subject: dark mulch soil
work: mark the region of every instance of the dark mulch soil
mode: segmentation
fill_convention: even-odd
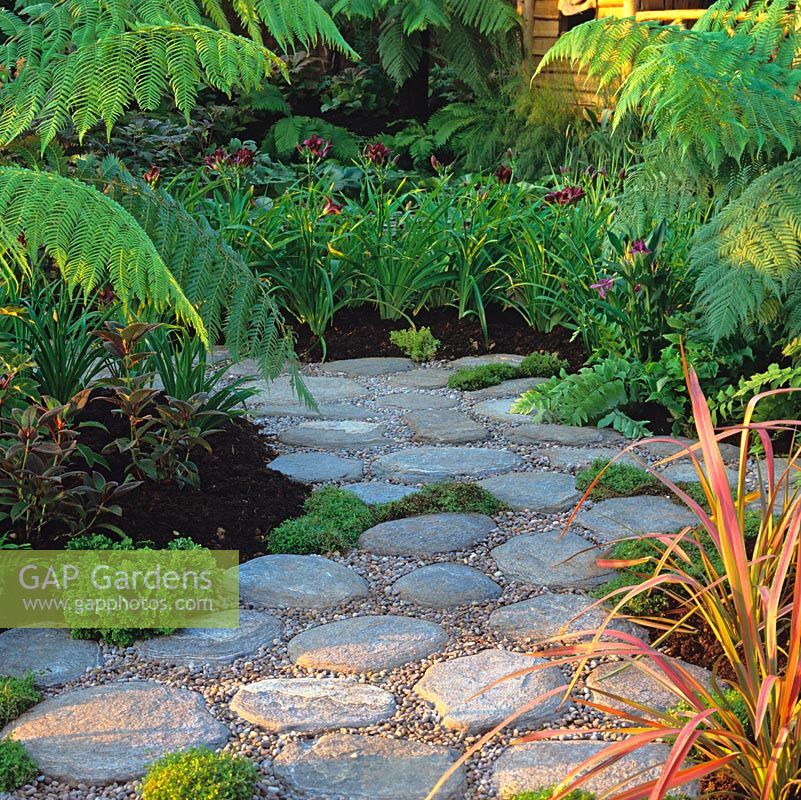
[[[422,312],[413,318],[417,328],[427,326],[441,343],[436,358],[450,359],[496,352],[526,355],[535,351],[551,351],[568,360],[574,370],[584,363],[587,356],[580,340],[571,341],[571,332],[559,327],[549,333],[540,333],[529,328],[516,312],[492,308],[487,311],[489,340],[485,342],[480,323],[473,317],[459,319],[455,309],[441,308]],[[375,309],[363,306],[338,313],[325,335],[328,360],[384,356],[403,356],[402,352],[389,342],[390,331],[409,328],[407,320],[382,320]],[[319,361],[322,357],[322,345],[304,326],[297,330],[297,351],[303,361]]]
[[[110,520],[136,541],[149,540],[161,548],[177,536],[191,537],[197,543],[216,549],[238,550],[243,561],[265,554],[264,538],[278,523],[302,513],[302,504],[308,494],[306,486],[266,467],[274,455],[256,426],[243,419],[235,419],[209,438],[211,454],[200,448],[193,450],[192,459],[197,466],[200,478],[200,491],[169,484],[144,483],[118,500],[124,514]],[[94,396],[78,420],[100,422],[108,431],[93,427],[81,427],[79,441],[99,453],[109,441],[124,434],[126,424],[118,415],[112,415],[110,406]],[[125,476],[126,458],[118,454],[108,454],[109,470],[100,469],[108,478],[121,482]],[[66,536],[63,530],[52,529],[38,547],[57,549],[63,548]]]

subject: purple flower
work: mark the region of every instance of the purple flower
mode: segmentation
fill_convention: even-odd
[[[615,279],[610,277],[602,278],[596,283],[591,285],[590,288],[596,290],[601,299],[606,299],[607,293],[614,288]]]
[[[628,253],[633,257],[640,255],[644,256],[651,255],[652,251],[647,245],[644,240],[637,239],[632,242]]]
[[[202,159],[202,163],[207,167],[214,170],[219,168],[222,165],[230,164],[230,157],[227,151],[221,147],[217,147],[214,152]]]
[[[249,148],[242,147],[235,152],[231,158],[231,160],[234,165],[246,167],[252,164],[256,155],[256,151]]]
[[[324,139],[317,134],[313,134],[305,140],[298,146],[298,150],[302,153],[306,153],[317,159],[323,159],[327,157],[331,151],[333,146],[332,141]]]
[[[326,198],[326,203],[324,207],[322,212],[323,216],[331,214],[337,215],[341,214],[344,206],[335,202],[330,198]]]
[[[559,205],[569,205],[579,202],[585,195],[585,190],[580,186],[567,186],[562,189],[547,193],[544,197],[545,202],[552,203]]]
[[[366,159],[376,166],[384,166],[388,161],[392,150],[380,142],[375,143],[366,145],[364,149],[364,155]]]
[[[494,174],[495,177],[499,183],[505,185],[510,183],[513,176],[513,169],[508,166],[502,165],[497,168]]]

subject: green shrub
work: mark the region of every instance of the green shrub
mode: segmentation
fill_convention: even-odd
[[[494,515],[506,509],[506,505],[481,486],[471,483],[445,482],[426,486],[416,493],[392,502],[372,507],[373,520],[376,525],[381,522],[426,514],[452,512]]]
[[[251,761],[225,753],[218,754],[202,748],[198,748],[167,755],[152,764],[144,779],[142,791],[143,800],[250,800],[255,791],[258,778],[258,769]]]
[[[554,795],[555,787],[551,786],[549,787],[544,787],[534,791],[527,791],[516,795],[512,800],[549,800]],[[564,800],[595,800],[596,796],[594,793],[580,789],[576,789],[567,794]]]
[[[484,364],[479,366],[462,368],[448,378],[448,388],[463,391],[474,391],[491,386],[497,385],[504,381],[518,377],[518,369],[514,365],[504,364]]]
[[[41,694],[35,686],[35,678],[33,672],[23,677],[0,676],[0,729],[16,718],[23,712],[41,700]]]
[[[594,460],[588,467],[578,473],[576,480],[577,489],[581,492],[585,492],[600,472],[609,465],[589,496],[593,500],[601,500],[610,498],[630,496],[652,492],[662,486],[659,480],[642,468],[627,464],[618,462],[611,464],[609,460],[600,458]]]
[[[372,518],[370,510],[364,502],[351,493],[336,487],[326,487],[312,493],[304,503],[305,515],[283,522],[269,534],[268,546],[271,553],[315,554],[336,550],[345,550],[355,546],[359,535],[371,525]]]
[[[410,329],[390,331],[390,341],[412,360],[418,362],[430,361],[435,357],[440,341],[434,337],[429,327],[418,328],[412,327]]]
[[[532,377],[530,378],[538,377],[549,378],[559,374],[562,369],[567,370],[570,366],[568,361],[552,353],[534,352],[524,358],[524,359],[518,367],[518,377],[525,378]]]
[[[22,744],[9,738],[0,740],[0,791],[7,792],[13,791],[25,784],[32,782],[37,777],[38,769],[36,764]]]

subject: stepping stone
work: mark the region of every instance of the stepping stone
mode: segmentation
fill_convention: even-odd
[[[479,366],[486,364],[505,364],[517,366],[521,364],[524,359],[524,356],[513,354],[487,354],[485,355],[463,357],[449,362],[449,366],[454,369]]]
[[[407,740],[353,734],[331,733],[314,740],[290,741],[273,761],[273,770],[278,779],[295,793],[310,800],[423,800],[443,774],[456,760],[458,755],[446,747]],[[466,782],[464,766],[460,767],[437,795],[437,800],[463,800]]]
[[[607,692],[630,700],[659,712],[666,712],[681,702],[681,698],[667,689],[654,678],[632,664],[619,662],[603,664],[588,675],[586,683],[592,694],[592,700],[615,709],[637,714],[642,713],[628,704],[607,696],[602,692]],[[703,686],[708,689],[712,689],[712,676],[709,670],[675,659],[670,659],[684,668]],[[651,663],[650,667],[660,675],[660,669]]]
[[[549,639],[564,634],[567,638],[582,631],[599,629],[609,615],[607,609],[601,606],[592,608],[594,601],[582,595],[545,593],[521,602],[499,608],[490,615],[488,622],[490,629],[513,638],[523,638],[536,640]],[[623,619],[615,619],[608,626],[609,630],[625,632],[638,637],[647,639],[647,634],[642,628]]]
[[[379,408],[401,409],[407,411],[427,411],[453,409],[457,407],[458,401],[454,398],[448,396],[417,393],[398,393],[386,395],[377,399],[376,404]]]
[[[470,479],[483,477],[487,475],[519,469],[526,464],[521,457],[513,453],[503,450],[481,447],[422,446],[415,448],[409,448],[379,457],[374,463],[373,468],[377,477],[393,478],[405,483],[432,483],[463,477]]]
[[[499,384],[487,387],[473,391],[465,392],[465,398],[479,400],[506,398],[517,398],[533,386],[544,382],[548,379],[532,377],[533,378],[521,378],[503,381]]]
[[[445,646],[449,637],[442,627],[435,623],[408,617],[385,615],[346,618],[309,629],[297,635],[289,642],[288,653],[292,662],[305,669],[328,670],[351,674],[374,672],[393,669],[404,664],[424,658]]]
[[[244,602],[273,607],[318,608],[331,607],[356,598],[366,597],[368,593],[368,583],[354,571],[338,563],[317,555],[275,554],[254,559],[240,566],[240,596]]]
[[[241,687],[231,702],[231,710],[244,719],[272,733],[300,732],[314,734],[342,728],[354,728],[377,724],[395,714],[395,702],[392,693],[378,687],[346,678],[302,678],[268,679]]]
[[[443,608],[478,603],[499,597],[502,592],[501,587],[478,569],[460,563],[438,563],[418,568],[397,580],[392,587],[403,601],[426,607]]]
[[[394,388],[425,389],[435,389],[446,388],[449,377],[453,374],[452,370],[439,368],[419,368],[398,375],[394,375],[387,379],[388,385]]]
[[[433,703],[442,718],[442,725],[446,728],[472,734],[490,730],[536,697],[564,685],[564,677],[556,665],[505,680],[482,694],[489,685],[519,671],[548,663],[542,659],[496,649],[488,649],[477,654],[438,663],[428,668],[423,677],[414,687],[415,693]],[[562,695],[555,695],[542,702],[510,723],[517,728],[535,726],[552,718],[561,705]]]
[[[530,422],[524,426],[509,432],[508,437],[511,441],[520,444],[555,444],[569,446],[582,446],[623,441],[622,437],[613,431],[592,427],[580,427],[554,424]]]
[[[587,588],[601,584],[614,576],[614,572],[598,567],[596,562],[601,553],[585,539],[572,532],[548,531],[540,534],[515,536],[504,544],[493,549],[491,553],[501,571],[509,578],[533,586],[545,586],[575,588]]]
[[[597,459],[611,460],[618,457],[615,463],[623,463],[635,466],[643,467],[643,462],[629,452],[621,456],[621,451],[613,448],[599,447],[592,448],[588,447],[555,447],[542,450],[540,454],[546,456],[549,460],[551,467],[573,470],[580,470],[585,468]]]
[[[398,357],[367,357],[341,360],[328,362],[318,366],[318,370],[325,374],[341,373],[351,377],[371,377],[408,371],[413,369],[414,363],[410,359]]]
[[[281,455],[268,465],[272,469],[282,473],[293,479],[308,483],[317,483],[330,481],[357,480],[363,476],[364,464],[361,460],[316,452],[304,452]]]
[[[278,437],[281,442],[293,446],[335,450],[358,449],[387,445],[391,442],[384,435],[385,427],[378,423],[358,421],[309,421],[286,429]]]
[[[303,376],[303,383],[318,405],[335,403],[368,397],[369,393],[367,389],[352,379],[339,377],[317,376]],[[250,405],[257,407],[262,402],[269,404],[280,403],[289,405],[299,403],[298,398],[288,376],[281,376],[270,382],[260,381],[255,385],[261,389],[260,394],[250,400]]]
[[[376,416],[375,412],[363,407],[345,403],[334,403],[318,404],[318,411],[297,403],[277,403],[262,403],[256,407],[248,407],[248,414],[253,417],[281,417],[285,416],[319,420],[325,419],[340,420],[367,420]]]
[[[667,458],[679,452],[683,451],[691,445],[697,444],[697,440],[685,437],[675,437],[677,442],[668,442],[664,441],[654,442],[646,441],[640,446],[654,457],[661,459]],[[739,457],[739,446],[733,443],[738,441],[738,437],[732,437],[723,442],[717,442],[724,460],[737,463]],[[669,463],[673,464],[690,463],[690,455],[686,455],[681,458]],[[702,462],[703,458],[699,447],[693,451],[697,459]]]
[[[35,682],[39,687],[51,687],[60,685],[78,678],[88,670],[101,666],[102,662],[99,645],[95,642],[72,639],[67,630],[47,629],[12,629],[0,634],[0,674],[21,677],[32,671],[36,673]]]
[[[493,784],[500,797],[508,798],[520,793],[558,784],[563,781],[568,773],[587,759],[608,747],[613,743],[582,740],[545,741],[509,747],[496,762],[493,777]],[[601,796],[627,788],[632,788],[648,781],[658,778],[671,751],[671,746],[666,744],[648,744],[623,757],[613,765],[588,780],[581,788]],[[698,792],[697,783],[680,787],[680,792],[696,798]]]
[[[558,473],[542,472],[525,472],[500,475],[481,480],[479,484],[513,509],[518,510],[527,509],[538,513],[547,514],[559,513],[572,509],[581,498],[581,493],[577,491],[575,477]]]
[[[270,645],[283,634],[283,626],[277,618],[260,612],[240,610],[240,627],[235,629],[217,628],[200,628],[183,630],[175,634],[146,640],[137,645],[138,654],[143,658],[163,663],[196,669],[208,665],[217,666],[230,664],[237,659],[255,654],[261,646]]]
[[[486,515],[471,513],[440,513],[423,515],[380,523],[361,534],[358,541],[359,548],[380,555],[401,555],[418,557],[465,550],[488,536],[496,527],[494,520]]]
[[[660,474],[675,483],[701,483],[696,469],[692,463],[684,462],[683,463],[673,464],[662,470],[657,470]],[[731,487],[736,487],[738,480],[738,472],[731,468],[726,468],[728,482]]]
[[[644,533],[665,533],[676,532],[687,526],[699,522],[694,514],[688,509],[678,505],[666,497],[656,496],[639,496],[609,499],[598,503],[590,509],[583,510],[576,518],[577,523],[594,533],[597,538],[604,543],[610,543],[621,539],[635,537]]]
[[[404,416],[403,421],[411,429],[413,441],[437,444],[464,444],[482,441],[488,438],[489,432],[481,425],[462,412],[442,410],[444,411],[419,411],[410,413]]]
[[[341,485],[342,489],[355,495],[364,502],[369,505],[381,504],[395,501],[420,491],[412,486],[400,485],[377,481]]]
[[[478,415],[497,422],[513,424],[531,424],[531,418],[529,415],[512,413],[511,409],[518,397],[507,398],[501,398],[484,400],[473,406],[472,412]]]
[[[46,776],[74,787],[79,784],[102,785],[117,782],[122,783],[141,778],[150,763],[166,754],[195,747],[221,748],[229,739],[229,729],[210,715],[201,694],[146,681],[135,680],[70,691],[43,701],[0,732],[0,738],[11,736],[23,744]]]

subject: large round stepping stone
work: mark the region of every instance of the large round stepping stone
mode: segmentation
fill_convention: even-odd
[[[207,665],[224,665],[249,655],[255,654],[261,646],[269,645],[282,636],[283,626],[277,618],[261,612],[242,610],[240,614],[240,627],[235,629],[217,628],[199,628],[182,630],[175,634],[146,640],[138,644],[137,649],[141,657],[167,664],[182,666],[194,669]]]
[[[403,421],[411,429],[413,441],[437,444],[463,444],[482,441],[488,438],[489,432],[481,425],[462,412],[455,411],[422,411],[410,413],[404,416]]]
[[[100,649],[96,642],[73,640],[67,630],[45,629],[13,629],[0,634],[0,674],[21,677],[34,671],[36,684],[42,687],[50,687],[60,685],[78,678],[88,670],[102,665]]]
[[[579,427],[554,424],[529,422],[531,423],[509,432],[509,440],[522,444],[555,444],[569,446],[582,446],[620,440],[620,436],[614,432],[594,427]]]
[[[392,693],[378,687],[346,678],[279,678],[265,680],[241,687],[231,702],[231,709],[241,717],[273,733],[299,732],[316,734],[341,728],[352,728],[372,725],[391,717],[395,712],[395,702]]]
[[[587,759],[610,746],[610,742],[580,741],[545,741],[509,747],[496,762],[493,778],[495,788],[501,798],[513,797],[520,793],[558,784],[566,778],[567,774]],[[633,787],[658,778],[671,751],[671,746],[666,744],[651,744],[636,749],[599,774],[595,775],[582,785],[582,789],[604,796],[611,792]],[[696,797],[699,789],[695,784],[681,787],[681,793]]]
[[[481,447],[422,446],[403,450],[382,456],[372,466],[377,477],[391,477],[406,483],[432,483],[461,477],[478,478],[488,475],[520,469],[525,463],[520,456],[503,450]]]
[[[465,392],[466,399],[484,400],[488,399],[509,398],[516,398],[532,387],[547,380],[543,378],[520,378],[504,381],[499,384],[482,388],[474,391]]]
[[[555,467],[572,470],[584,469],[597,459],[611,460],[616,459],[614,463],[623,463],[642,467],[642,461],[638,460],[633,454],[629,453],[621,455],[621,451],[617,449],[601,447],[553,447],[540,452],[549,459],[550,467]]]
[[[530,424],[530,415],[513,413],[511,409],[518,397],[504,398],[489,399],[478,402],[472,409],[473,413],[497,422],[516,424]]]
[[[645,442],[641,446],[652,456],[663,459],[687,450],[691,446],[697,444],[697,440],[684,437],[676,437],[676,442],[664,441]],[[738,437],[733,437],[724,442],[719,441],[718,446],[725,461],[738,462],[740,449],[734,442],[738,441]],[[670,463],[686,463],[691,460],[688,454]],[[697,447],[693,451],[698,461],[703,461],[701,449]]]
[[[345,566],[317,555],[300,555],[279,554],[260,557],[240,566],[240,595],[245,602],[273,607],[326,608],[354,599],[368,596],[368,583],[361,576]]]
[[[423,515],[380,523],[361,534],[358,541],[359,548],[380,555],[403,555],[416,557],[463,550],[483,539],[496,527],[494,520],[486,515],[471,513],[440,513]]]
[[[407,411],[421,411],[453,409],[459,404],[457,400],[448,396],[418,393],[401,393],[386,395],[377,399],[375,404],[380,408],[400,409]]]
[[[421,659],[442,648],[449,639],[442,627],[435,623],[403,616],[379,615],[348,618],[309,629],[297,635],[289,642],[288,653],[292,662],[307,669],[330,670],[351,674],[390,670],[409,662]]]
[[[371,377],[388,374],[408,371],[413,368],[414,364],[410,359],[398,357],[366,357],[333,361],[322,364],[318,367],[319,371],[325,374],[344,374],[351,377]]]
[[[641,712],[631,705],[604,694],[605,692],[630,700],[659,712],[666,712],[681,702],[681,698],[666,688],[654,678],[631,663],[605,663],[588,674],[586,685],[591,691],[592,700],[615,709],[637,714]],[[708,689],[712,689],[712,676],[710,670],[678,660],[671,660],[680,665],[686,670],[703,686]],[[659,674],[659,668],[645,661],[643,665],[649,667]]]
[[[291,741],[273,761],[273,773],[292,791],[309,800],[423,800],[444,773],[457,760],[457,754],[445,747],[406,740],[351,734],[331,733],[311,741]],[[465,771],[461,766],[437,795],[437,800],[463,800],[465,786]]]
[[[365,482],[341,485],[342,489],[355,495],[368,505],[382,504],[392,502],[418,492],[417,488],[409,486],[377,481]]]
[[[683,528],[698,522],[694,514],[688,509],[678,505],[666,497],[656,496],[638,496],[611,499],[597,503],[590,509],[583,510],[575,519],[578,524],[593,532],[600,541],[607,543],[648,533],[667,533],[679,531]]]
[[[452,374],[452,370],[439,368],[419,368],[411,371],[396,375],[391,376],[387,381],[390,386],[394,388],[423,389],[437,389],[446,387],[449,379]]]
[[[608,615],[608,610],[603,607],[593,607],[594,601],[581,595],[545,593],[530,599],[496,609],[490,616],[488,622],[490,629],[512,638],[523,638],[537,640],[548,639],[563,635],[568,638],[582,631],[594,631],[601,627]],[[606,627],[613,631],[622,631],[632,635],[648,639],[644,630],[624,619],[615,619]]]
[[[338,421],[317,420],[302,423],[284,430],[279,436],[279,441],[292,446],[336,450],[369,448],[389,444],[389,440],[384,436],[385,427],[378,423],[358,421]]]
[[[294,417],[320,420],[324,419],[339,420],[366,420],[376,416],[375,411],[349,403],[327,403],[319,404],[316,410],[299,403],[275,402],[260,402],[258,406],[248,406],[248,413],[253,417]]]
[[[303,382],[317,404],[334,403],[367,397],[369,393],[367,389],[355,381],[348,378],[320,376],[303,376]],[[281,376],[263,386],[259,395],[251,399],[250,404],[257,407],[260,402],[293,404],[298,402],[298,398],[288,376]]]
[[[559,513],[572,509],[581,498],[581,493],[577,491],[575,479],[569,475],[545,472],[525,472],[507,474],[490,477],[478,483],[513,509],[518,510],[526,509],[543,514]]]
[[[492,550],[492,555],[502,572],[509,578],[534,586],[545,586],[575,588],[588,588],[609,580],[615,574],[597,566],[597,559],[602,554],[586,540],[570,532],[547,531],[539,534],[515,536],[504,544]]]
[[[272,461],[268,466],[272,469],[282,473],[293,479],[308,483],[316,483],[330,481],[357,480],[363,476],[364,465],[361,460],[342,457],[324,453],[312,452],[304,452],[283,455]]]
[[[453,369],[457,369],[480,366],[486,364],[504,364],[518,366],[523,362],[524,356],[513,354],[508,354],[496,353],[477,356],[468,356],[459,358],[449,362],[449,366]]]
[[[401,600],[425,607],[442,608],[478,603],[499,597],[502,592],[499,585],[478,569],[460,563],[439,563],[421,567],[402,577],[392,585]]]
[[[662,470],[658,470],[659,473],[669,480],[675,483],[700,483],[700,479],[697,471],[692,463],[678,463],[669,466]],[[732,487],[736,487],[739,477],[737,471],[731,468],[726,468],[726,473],[729,485]]]
[[[447,728],[467,733],[483,732],[501,723],[514,712],[539,696],[564,685],[565,681],[558,666],[545,667],[530,673],[505,680],[487,691],[482,691],[493,683],[522,670],[546,664],[546,660],[492,648],[476,654],[435,664],[426,671],[423,677],[413,688],[416,693],[433,704],[442,717],[442,725]],[[561,704],[562,696],[556,695],[545,700],[514,720],[513,725],[518,728],[534,726],[552,718]]]
[[[131,681],[76,690],[46,699],[0,732],[0,738],[11,736],[23,744],[46,776],[73,786],[79,784],[100,785],[137,779],[144,774],[149,764],[167,753],[198,747],[219,748],[229,739],[229,729],[209,714],[202,697],[194,692],[145,681]]]

